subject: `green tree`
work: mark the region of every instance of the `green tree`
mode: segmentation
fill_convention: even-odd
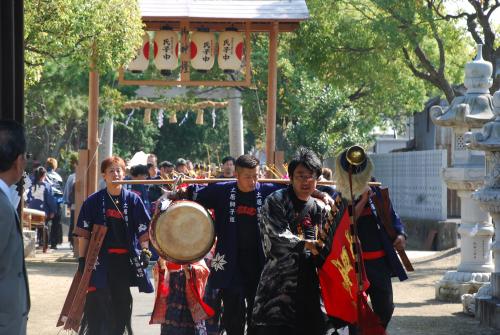
[[[168,119],[169,115],[165,113],[165,120],[162,128],[160,128],[160,135],[154,151],[161,160],[168,160],[174,162],[179,157],[192,160],[194,163],[198,161],[208,163],[219,163],[222,158],[229,153],[228,126],[228,114],[226,110],[216,110],[216,118],[215,127],[212,127],[212,118],[210,110],[205,110],[204,115],[204,125],[195,125],[196,114],[190,111],[180,112],[177,113],[178,123],[169,124]],[[183,120],[187,114],[187,119]]]
[[[35,159],[44,160],[49,156],[59,158],[61,150],[68,151],[74,151],[80,148],[82,143],[86,143],[86,115],[88,107],[88,98],[86,94],[88,90],[85,86],[87,75],[79,67],[62,62],[58,63],[52,62],[46,62],[42,78],[28,89],[25,94],[25,125],[28,136],[28,148],[33,154]]]
[[[483,45],[483,55],[484,59],[491,62],[493,66],[493,84],[490,90],[491,94],[500,89],[500,23],[497,18],[495,22],[494,17],[498,17],[500,9],[500,1],[487,1],[468,0],[469,8],[464,6],[455,13],[450,13],[446,9],[444,0],[426,0],[427,7],[432,8],[433,12],[440,18],[449,22],[465,24],[468,32],[475,43]]]
[[[372,126],[370,119],[365,117],[350,105],[348,98],[337,90],[316,80],[310,80],[303,78],[297,96],[301,96],[297,106],[297,115],[285,130],[289,145],[294,149],[300,146],[305,146],[314,150],[322,160],[336,155],[344,149],[354,144],[367,145],[372,139],[370,133]]]
[[[390,116],[403,112],[412,112],[420,109],[427,96],[434,93],[444,94],[450,103],[455,94],[451,83],[460,83],[462,79],[463,65],[473,56],[474,52],[465,36],[465,31],[452,22],[447,22],[439,18],[433,10],[421,4],[419,0],[404,1],[390,0],[377,0],[329,1],[311,0],[309,4],[312,18],[303,24],[296,35],[292,37],[292,44],[301,60],[308,65],[311,71],[324,81],[339,88],[347,93],[352,102]]]
[[[56,61],[66,57],[70,58],[72,63],[88,69],[91,59],[95,62],[98,72],[104,72],[116,69],[133,58],[137,49],[141,45],[143,30],[143,26],[137,1],[107,0],[93,0],[89,1],[71,0],[25,0],[25,46],[26,82],[28,86],[40,80],[45,62],[49,59]]]
[[[293,34],[287,35],[282,34],[280,38],[278,64],[278,88],[276,136],[276,145],[278,150],[284,150],[288,158],[301,145],[308,146],[317,152],[323,159],[335,154],[337,150],[353,143],[368,143],[370,129],[384,118],[382,114],[370,113],[369,108],[357,109],[349,99],[347,94],[338,86],[330,84],[310,71],[310,65],[305,63],[298,57],[292,44]],[[264,35],[254,35],[252,39],[252,59],[254,88],[243,91],[243,107],[245,122],[249,132],[247,138],[253,140],[257,149],[264,149],[267,97],[268,38]]]
[[[28,134],[29,150],[34,154],[34,159],[43,160],[49,156],[60,158],[63,153],[73,152],[87,145],[88,80],[88,70],[72,63],[67,58],[57,62],[49,60],[45,63],[43,72],[40,80],[29,87],[25,95],[25,125]],[[107,118],[123,119],[124,114],[122,108],[124,101],[134,92],[129,87],[116,89],[116,74],[113,70],[102,74],[100,82],[101,89],[100,108],[99,112],[101,121]]]
[[[136,110],[130,118],[124,113],[116,117],[116,121],[114,124],[114,131],[113,135],[114,139],[113,148],[113,153],[120,156],[125,159],[131,159],[135,152],[142,151],[149,153],[153,152],[160,137],[160,132],[155,122],[146,125],[143,120],[143,111]],[[126,119],[129,119],[128,123],[126,125]]]

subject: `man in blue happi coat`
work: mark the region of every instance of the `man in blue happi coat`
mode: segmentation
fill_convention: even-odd
[[[213,209],[215,218],[215,228],[217,239],[215,254],[210,266],[211,270],[208,286],[212,289],[220,289],[224,308],[222,319],[222,323],[228,335],[243,335],[247,324],[247,334],[254,334],[255,330],[251,318],[256,291],[265,260],[261,239],[259,224],[262,206],[266,197],[272,193],[287,186],[282,184],[261,183],[257,181],[259,173],[259,160],[251,155],[242,155],[235,161],[235,175],[237,180],[228,182],[205,185],[192,185],[187,188],[187,192],[184,196],[199,203],[208,209]],[[321,198],[329,196],[317,190],[314,195]]]
[[[102,245],[99,250],[91,250],[99,253],[94,267],[87,292],[80,334],[91,334],[95,335],[132,333],[131,324],[132,302],[130,287],[137,286],[140,292],[153,293],[153,288],[145,270],[149,262],[150,257],[148,228],[150,219],[148,212],[139,196],[132,192],[126,190],[120,185],[112,182],[123,180],[125,169],[125,164],[122,158],[115,156],[104,159],[101,165],[101,173],[106,184],[105,188],[89,196],[83,203],[74,232],[79,239],[79,256],[87,255],[87,249],[94,247],[88,243],[94,225],[105,225],[107,229]],[[85,257],[80,257],[78,270],[82,273],[87,266]],[[140,244],[141,250],[136,248]]]

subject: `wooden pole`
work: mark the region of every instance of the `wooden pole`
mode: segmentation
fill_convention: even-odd
[[[252,51],[251,46],[251,23],[246,21],[245,26],[245,78],[245,82],[249,87],[251,84],[251,55]]]
[[[79,154],[78,163],[75,173],[76,173],[75,180],[75,205],[74,222],[75,226],[83,203],[88,195],[87,187],[88,185],[87,177],[87,173],[86,173],[89,161],[89,150],[79,150]],[[74,238],[73,249],[73,253],[75,258],[79,258],[78,251],[78,238]]]
[[[272,28],[269,34],[269,49],[268,72],[268,86],[267,109],[266,134],[266,164],[270,165],[275,163],[274,153],[275,151],[276,116],[277,88],[277,50],[278,44],[279,22],[272,22]]]
[[[87,142],[89,153],[87,175],[87,192],[85,198],[97,190],[97,170],[98,148],[98,117],[99,119],[98,111],[99,89],[99,74],[95,66],[95,62],[93,59],[90,66],[89,81],[89,102],[88,125],[88,142]]]
[[[181,21],[181,41],[180,45],[181,47],[180,54],[181,68],[180,73],[181,77],[181,81],[190,81],[190,54],[189,31],[189,21]]]
[[[176,179],[159,179],[137,180],[123,180],[113,181],[113,184],[128,184],[132,185],[136,184],[151,185],[174,184],[179,181]],[[220,183],[232,181],[238,181],[234,178],[217,178],[195,179],[189,179],[187,178],[182,180],[181,184],[205,184]],[[288,184],[291,182],[289,179],[274,179],[265,178],[256,180],[260,183],[265,183]],[[317,181],[317,185],[336,185],[336,181]],[[381,186],[381,182],[368,182],[367,184],[371,186]]]

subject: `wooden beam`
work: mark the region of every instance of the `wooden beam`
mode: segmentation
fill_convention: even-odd
[[[189,21],[190,29],[194,31],[199,28],[207,28],[211,31],[218,32],[224,31],[229,27],[233,27],[239,30],[244,30],[247,23],[250,23],[252,28],[251,32],[260,33],[267,33],[272,30],[272,26],[269,21],[257,21],[253,20],[249,21],[223,21],[219,20],[211,21]],[[146,30],[154,31],[159,30],[164,26],[167,25],[174,30],[180,30],[180,20],[170,19],[166,20],[162,20],[158,18],[143,18],[143,21],[146,26]],[[284,22],[279,22],[279,32],[292,32],[299,28],[300,24],[299,22],[289,21]]]
[[[133,80],[123,79],[123,75],[120,75],[119,80],[119,85],[132,86],[175,86],[179,85],[184,86],[197,86],[220,87],[248,87],[251,83],[246,80],[242,81],[213,81],[209,80],[203,81],[195,80],[197,81],[171,80],[158,80],[154,79],[146,80]]]
[[[272,29],[269,34],[269,48],[268,71],[268,84],[267,107],[266,136],[266,164],[269,165],[274,164],[275,160],[274,155],[275,151],[276,117],[277,91],[277,51],[278,45],[279,23],[275,21],[272,25]]]
[[[87,191],[86,196],[88,196],[97,190],[97,170],[98,148],[98,122],[99,116],[98,112],[99,90],[99,74],[95,68],[95,64],[93,61],[90,66],[89,79],[89,101],[88,124],[88,128],[87,147],[90,155],[88,163],[87,176],[88,174],[87,183]]]

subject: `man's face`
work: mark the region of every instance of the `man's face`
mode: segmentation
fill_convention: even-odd
[[[234,171],[237,179],[237,185],[239,190],[243,192],[250,192],[255,190],[256,185],[258,178],[258,167],[252,168],[247,168],[239,167]]]
[[[149,155],[147,158],[147,164],[153,164],[155,167],[157,163],[157,160],[155,156]]]
[[[156,166],[152,166],[148,169],[149,177],[151,177],[152,178],[156,176]]]
[[[232,160],[227,160],[223,165],[223,173],[224,177],[233,177],[234,175],[235,168],[234,164]]]
[[[115,163],[114,163],[109,166],[106,169],[104,173],[102,173],[102,176],[107,186],[111,185],[113,181],[120,180],[122,180],[124,176],[124,172],[122,168],[119,164]]]
[[[183,165],[185,164],[181,165],[178,165],[176,168],[177,172],[180,173],[184,174],[188,174],[189,172],[187,165]]]
[[[160,170],[162,174],[162,175],[166,176],[171,174],[174,169],[173,167],[163,167],[161,168],[160,169]]]
[[[293,176],[291,176],[292,186],[295,193],[298,198],[305,201],[309,198],[316,188],[317,180],[317,176],[311,171],[301,164],[299,164],[293,173]]]

